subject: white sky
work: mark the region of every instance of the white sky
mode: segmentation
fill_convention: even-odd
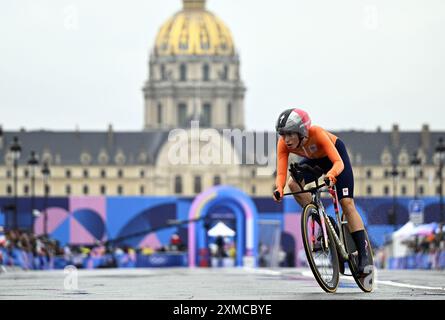
[[[432,130],[445,130],[445,97],[445,0],[209,0],[206,6],[224,21],[231,30],[241,57],[241,74],[248,89],[245,104],[247,129],[273,130],[275,119],[284,108],[301,107],[310,112],[314,123],[330,129],[359,129],[374,130],[379,126],[388,131],[394,123],[399,123],[402,130],[419,130],[423,123],[428,123]],[[148,75],[148,57],[160,25],[182,7],[182,0],[2,0],[0,4],[0,124],[5,130],[39,128],[72,130],[78,125],[81,130],[105,130],[109,122],[115,129],[137,131],[143,128],[143,99],[141,89]]]

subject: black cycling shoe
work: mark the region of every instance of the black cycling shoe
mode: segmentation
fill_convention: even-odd
[[[359,254],[358,261],[357,270],[360,277],[363,277],[369,275],[371,272],[372,274],[372,266],[369,264],[368,257],[367,255],[363,256],[360,256]]]

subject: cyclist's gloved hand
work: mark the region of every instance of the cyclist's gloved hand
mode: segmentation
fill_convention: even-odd
[[[328,173],[328,175],[327,173],[324,179],[325,183],[328,187],[334,186],[332,185],[335,185],[337,180],[336,179],[333,175]]]
[[[281,201],[283,197],[283,188],[281,187],[279,187],[274,191],[273,196],[275,202],[281,202]]]

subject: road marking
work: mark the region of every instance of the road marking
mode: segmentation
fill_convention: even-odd
[[[426,290],[432,290],[445,291],[445,287],[434,287],[417,285],[401,283],[392,281],[377,280],[376,283],[378,284],[396,287],[415,289]],[[249,268],[245,267],[244,270],[248,272],[260,274],[264,274],[280,276],[284,274],[278,271],[266,269],[259,269]],[[310,278],[314,278],[312,271],[308,270],[299,272],[302,276]],[[341,281],[342,280],[350,281],[354,282],[354,279],[352,277],[340,276]]]
[[[377,283],[380,284],[391,286],[409,288],[413,289],[432,290],[436,290],[445,291],[445,287],[435,287],[423,286],[408,284],[400,283],[392,281],[383,281],[377,280]]]

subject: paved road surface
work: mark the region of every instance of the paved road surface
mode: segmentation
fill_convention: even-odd
[[[0,299],[117,299],[208,300],[239,300],[295,300],[318,299],[445,299],[445,271],[394,271],[382,270],[378,271],[377,286],[372,294],[364,294],[359,290],[352,278],[342,278],[337,294],[325,294],[315,281],[309,269],[251,269],[247,268],[203,269],[173,268],[175,269],[129,269],[77,270],[77,289],[75,288],[74,273],[66,273],[62,271],[30,271],[12,270],[0,274]]]

